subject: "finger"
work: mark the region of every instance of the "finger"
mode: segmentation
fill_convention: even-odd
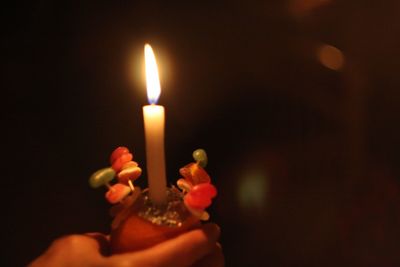
[[[65,255],[69,255],[80,258],[84,261],[88,259],[99,259],[102,257],[99,252],[100,248],[99,242],[95,239],[85,235],[81,235],[76,234],[70,235],[55,240],[46,253],[49,256],[60,257],[64,257]]]
[[[218,226],[214,224],[205,224],[202,228],[191,231],[176,238],[163,243],[150,249],[149,252],[159,255],[159,260],[167,265],[164,266],[189,266],[191,265],[211,252],[220,234],[220,230]]]
[[[214,248],[220,234],[220,231],[218,226],[214,224],[206,224],[200,228],[183,234],[175,238],[166,241],[151,248],[135,253],[129,253],[121,255],[112,256],[114,263],[115,261],[123,262],[128,265],[127,263],[130,262],[134,263],[138,266],[159,266],[168,267],[166,266],[181,267],[190,266],[211,252]]]
[[[214,248],[212,252],[194,264],[193,267],[223,267],[225,264],[224,258],[221,246],[219,243],[216,243]]]

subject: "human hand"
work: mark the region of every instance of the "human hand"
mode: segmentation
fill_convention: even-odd
[[[205,224],[199,228],[188,232],[150,248],[140,251],[128,253],[105,256],[109,246],[107,236],[100,234],[76,235],[72,235],[61,238],[54,241],[47,251],[29,265],[29,267],[40,267],[57,266],[62,267],[66,266],[71,267],[79,266],[92,267],[126,267],[130,266],[134,267],[138,266],[165,267],[186,267],[191,266],[200,267],[204,266],[213,267],[220,267],[224,266],[224,260],[221,247],[217,241],[219,237],[220,233],[219,227],[214,224]]]

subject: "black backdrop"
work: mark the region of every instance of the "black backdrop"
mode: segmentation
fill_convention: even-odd
[[[302,0],[268,1],[84,1],[80,2],[43,0],[3,6],[2,62],[3,66],[2,92],[3,189],[3,266],[22,266],[35,258],[56,238],[65,234],[98,231],[107,232],[109,226],[108,205],[103,198],[104,191],[90,189],[86,182],[91,172],[106,165],[109,153],[117,146],[125,145],[132,149],[138,162],[145,167],[145,154],[141,108],[146,102],[142,68],[143,45],[146,41],[152,44],[159,62],[163,92],[159,101],[167,110],[166,147],[169,183],[179,178],[178,169],[191,160],[191,152],[200,146],[208,151],[210,161],[208,170],[219,190],[219,196],[210,211],[213,220],[222,226],[222,242],[228,266],[394,266],[400,263],[397,251],[400,244],[400,200],[398,156],[400,130],[399,121],[400,3],[395,0],[380,1]],[[327,48],[327,54],[321,55],[322,48]],[[335,63],[345,60],[342,68]],[[145,173],[140,184],[145,186]]]

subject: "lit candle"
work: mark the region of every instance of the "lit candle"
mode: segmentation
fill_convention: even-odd
[[[157,66],[153,51],[150,45],[146,43],[145,48],[145,61],[146,79],[148,100],[150,104],[143,107],[143,111],[145,132],[146,149],[147,169],[149,192],[149,196],[153,203],[160,205],[164,204],[166,200],[166,180],[164,142],[164,126],[165,122],[164,107],[156,104],[161,92]]]

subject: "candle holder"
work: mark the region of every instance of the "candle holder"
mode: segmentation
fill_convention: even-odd
[[[212,200],[217,194],[216,188],[211,184],[211,180],[204,168],[207,163],[207,156],[204,150],[200,149],[193,152],[193,157],[195,161],[184,166],[179,171],[182,176],[177,182],[177,187],[173,186],[166,188],[166,198],[162,204],[154,203],[149,189],[142,190],[132,184],[141,175],[141,169],[133,159],[132,155],[126,147],[118,147],[112,153],[110,159],[111,167],[104,168],[97,171],[90,177],[89,182],[90,186],[95,188],[105,185],[108,189],[105,196],[110,203],[115,204],[110,210],[110,214],[114,217],[111,227],[110,240],[112,254],[130,252],[145,249],[178,235],[200,225],[200,221],[209,220],[209,214],[204,210],[211,205]],[[118,182],[112,185],[110,183],[117,176]]]
[[[119,207],[115,207],[111,214],[116,216],[113,222],[110,238],[111,248],[113,254],[135,251],[145,249],[166,240],[174,237],[200,224],[200,220],[191,213],[186,207],[183,200],[184,194],[176,188],[172,187],[167,189],[167,200],[166,204],[162,206],[158,206],[152,203],[148,195],[148,189],[137,193],[133,197],[137,199],[132,203],[132,199],[127,199],[127,204],[121,203]]]

